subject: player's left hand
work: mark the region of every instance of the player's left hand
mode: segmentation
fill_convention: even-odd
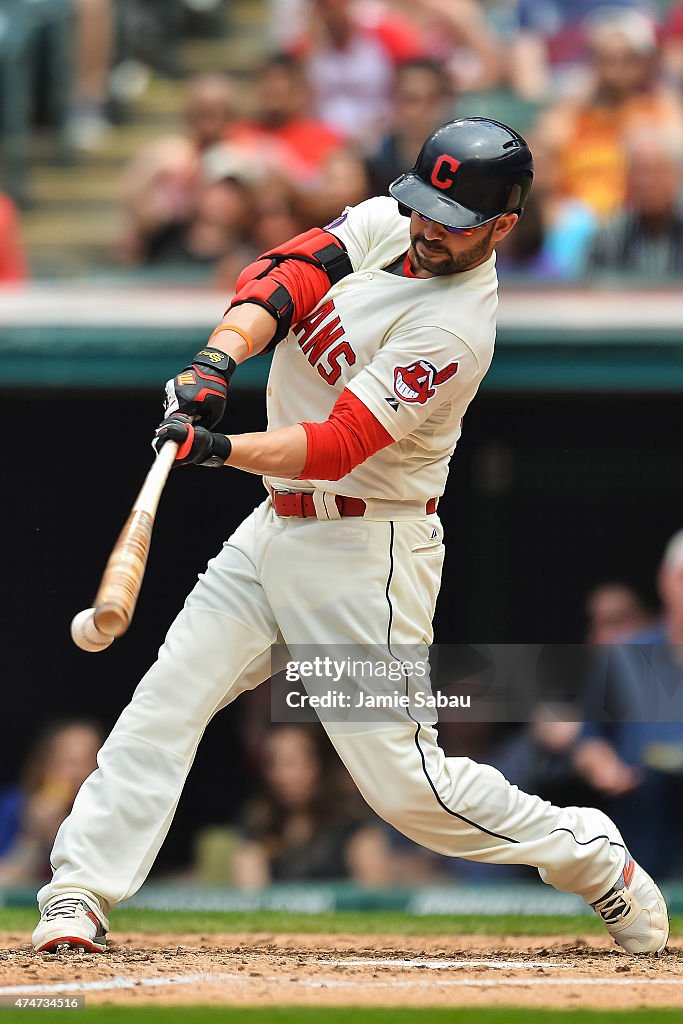
[[[231,443],[225,435],[213,433],[202,427],[194,424],[188,416],[180,413],[175,413],[163,421],[156,429],[152,445],[157,454],[168,440],[172,440],[179,445],[174,465],[185,465],[194,464],[212,467],[220,467],[224,464],[231,451]]]

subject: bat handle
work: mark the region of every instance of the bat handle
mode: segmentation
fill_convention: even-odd
[[[94,623],[97,630],[108,637],[119,637],[126,631],[131,621],[139,593],[147,561],[156,512],[164,485],[175,460],[178,444],[169,440],[161,449],[149,471],[107,564],[94,603]]]
[[[157,510],[163,487],[174,463],[178,449],[178,444],[170,439],[163,446],[152,464],[139,493],[133,505],[133,511],[143,509],[154,516]]]

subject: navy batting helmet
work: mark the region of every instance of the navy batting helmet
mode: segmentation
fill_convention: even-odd
[[[399,203],[399,211],[407,216],[413,210],[432,220],[450,227],[473,228],[489,222],[506,212],[522,212],[533,181],[533,158],[526,141],[514,130],[499,122],[484,117],[474,117],[451,121],[438,128],[425,142],[412,169],[395,180],[389,187],[389,192]]]

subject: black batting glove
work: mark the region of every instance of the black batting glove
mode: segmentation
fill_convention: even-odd
[[[216,348],[206,347],[197,354],[192,363],[167,382],[164,414],[166,418],[175,413],[180,413],[193,417],[195,423],[209,430],[216,426],[223,417],[225,410],[229,383],[237,365],[230,356]]]
[[[175,462],[175,466],[195,464],[210,467],[221,467],[228,457],[232,447],[230,441],[225,435],[213,433],[193,423],[188,416],[176,413],[163,421],[156,429],[152,445],[157,454],[166,442],[171,440],[177,443],[179,447]]]

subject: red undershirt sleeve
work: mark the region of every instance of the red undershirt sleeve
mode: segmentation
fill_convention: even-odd
[[[322,423],[305,422],[301,424],[306,431],[308,444],[306,462],[298,479],[339,480],[372,455],[395,441],[365,404],[346,388],[337,400],[327,420]]]

